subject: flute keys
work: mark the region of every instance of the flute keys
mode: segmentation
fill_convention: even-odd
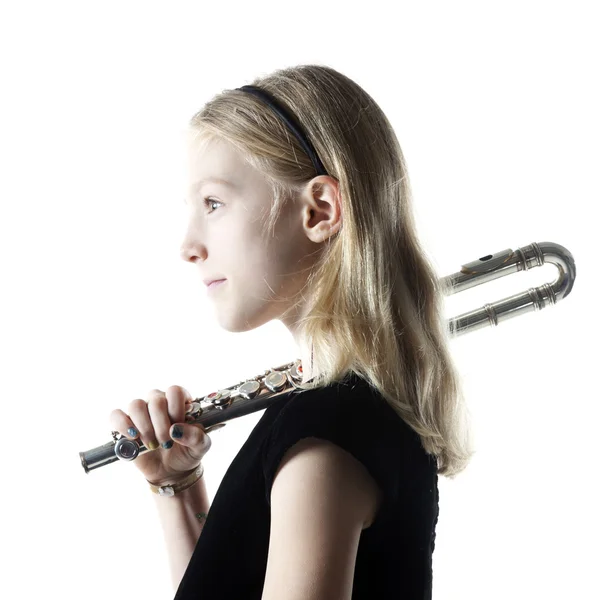
[[[255,397],[258,393],[260,389],[260,382],[253,380],[249,380],[244,383],[238,387],[238,392],[244,399],[249,400]]]
[[[301,381],[303,376],[301,361],[302,360],[297,360],[289,370],[290,375],[294,381]]]
[[[214,406],[219,408],[227,406],[231,403],[231,390],[225,389],[210,394],[205,397],[205,400],[211,402]]]
[[[202,414],[203,410],[200,402],[194,401],[189,406],[186,411],[186,414],[193,415],[198,415]]]
[[[265,386],[273,392],[277,392],[283,389],[287,381],[287,377],[284,373],[277,371],[273,371],[266,376],[264,380]]]
[[[192,423],[196,421],[199,416],[203,414],[204,410],[202,407],[200,402],[194,400],[188,408],[186,412],[185,418],[185,422]]]

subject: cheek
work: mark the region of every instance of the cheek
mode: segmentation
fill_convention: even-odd
[[[253,304],[268,301],[276,296],[289,294],[299,276],[298,272],[304,265],[306,254],[315,249],[306,247],[307,239],[303,231],[289,216],[282,215],[276,224],[273,234],[268,237],[264,219],[256,219],[252,221],[236,221],[237,227],[232,223],[224,243],[226,247],[222,249],[227,256],[226,262],[231,274],[236,280],[235,295]]]
[[[228,290],[218,291],[214,294],[214,310],[217,321],[222,328],[231,332],[246,332],[257,328],[277,317],[281,308],[280,304],[272,301],[271,287],[263,277],[251,277],[245,272]]]

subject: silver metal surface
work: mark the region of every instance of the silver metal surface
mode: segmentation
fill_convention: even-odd
[[[550,242],[531,243],[514,251],[509,249],[485,256],[462,266],[460,271],[441,279],[446,294],[450,295],[520,271],[524,271],[550,263],[557,267],[558,275],[554,281],[484,306],[479,309],[458,316],[448,321],[449,332],[454,336],[462,335],[488,326],[496,326],[505,320],[555,304],[569,295],[576,277],[576,269],[573,256],[564,246]],[[284,394],[291,393],[297,388],[296,383],[302,381],[301,362],[297,360],[266,371],[253,378],[195,399],[186,415],[186,423],[201,423],[207,432],[226,426],[225,422],[266,408]],[[118,460],[133,460],[148,449],[139,441],[131,440],[112,431],[113,441],[79,454],[85,473]]]
[[[576,277],[575,261],[571,253],[564,247],[556,243],[548,242],[541,242],[528,245],[514,251],[509,249],[482,257],[475,261],[461,266],[461,270],[442,279],[443,284],[449,286],[447,294],[450,295],[520,271],[524,271],[550,263],[557,267],[558,275],[554,281],[535,288],[530,288],[525,292],[511,296],[449,320],[449,330],[454,336],[462,335],[487,326],[496,326],[502,322],[520,315],[553,305],[567,297],[571,291]]]

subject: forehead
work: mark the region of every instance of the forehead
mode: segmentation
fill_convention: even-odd
[[[190,163],[199,165],[225,163],[240,164],[245,162],[242,156],[236,148],[230,143],[225,140],[218,138],[212,138],[198,137],[191,134],[187,139],[187,150]]]
[[[240,179],[249,175],[249,166],[236,149],[226,141],[218,139],[206,140],[190,137],[187,144],[189,173],[191,181],[195,184],[207,183],[230,184],[238,184]]]
[[[189,175],[188,180],[190,193],[199,192],[201,185],[215,184],[238,195],[243,195],[247,201],[251,195],[264,196],[271,196],[272,192],[270,184],[262,173],[254,167],[236,147],[228,141],[218,137],[207,137],[191,131],[188,140]]]

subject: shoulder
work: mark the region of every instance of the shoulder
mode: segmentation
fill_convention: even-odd
[[[362,463],[346,450],[329,440],[315,437],[306,437],[298,441],[285,452],[276,471],[271,491],[271,507],[274,499],[284,498],[290,502],[306,501],[307,496],[312,496],[312,500],[327,501],[331,508],[341,508],[349,512],[348,519],[352,514],[356,518],[362,520],[362,529],[370,526],[383,499],[382,490]],[[294,496],[297,491],[302,491],[299,497]],[[340,507],[336,506],[336,502],[344,505]]]
[[[397,470],[405,444],[403,431],[398,426],[394,426],[383,399],[375,397],[364,383],[357,384],[355,380],[348,384],[310,390],[293,396],[280,405],[261,446],[262,466],[265,485],[265,498],[269,505],[274,481],[288,463],[293,461],[297,469],[309,471],[317,467],[321,473],[327,469],[335,471],[334,475],[346,477],[346,484],[368,492],[370,504],[374,505],[373,496],[383,495],[390,505],[397,499],[398,491]],[[311,481],[314,486],[319,481]]]

